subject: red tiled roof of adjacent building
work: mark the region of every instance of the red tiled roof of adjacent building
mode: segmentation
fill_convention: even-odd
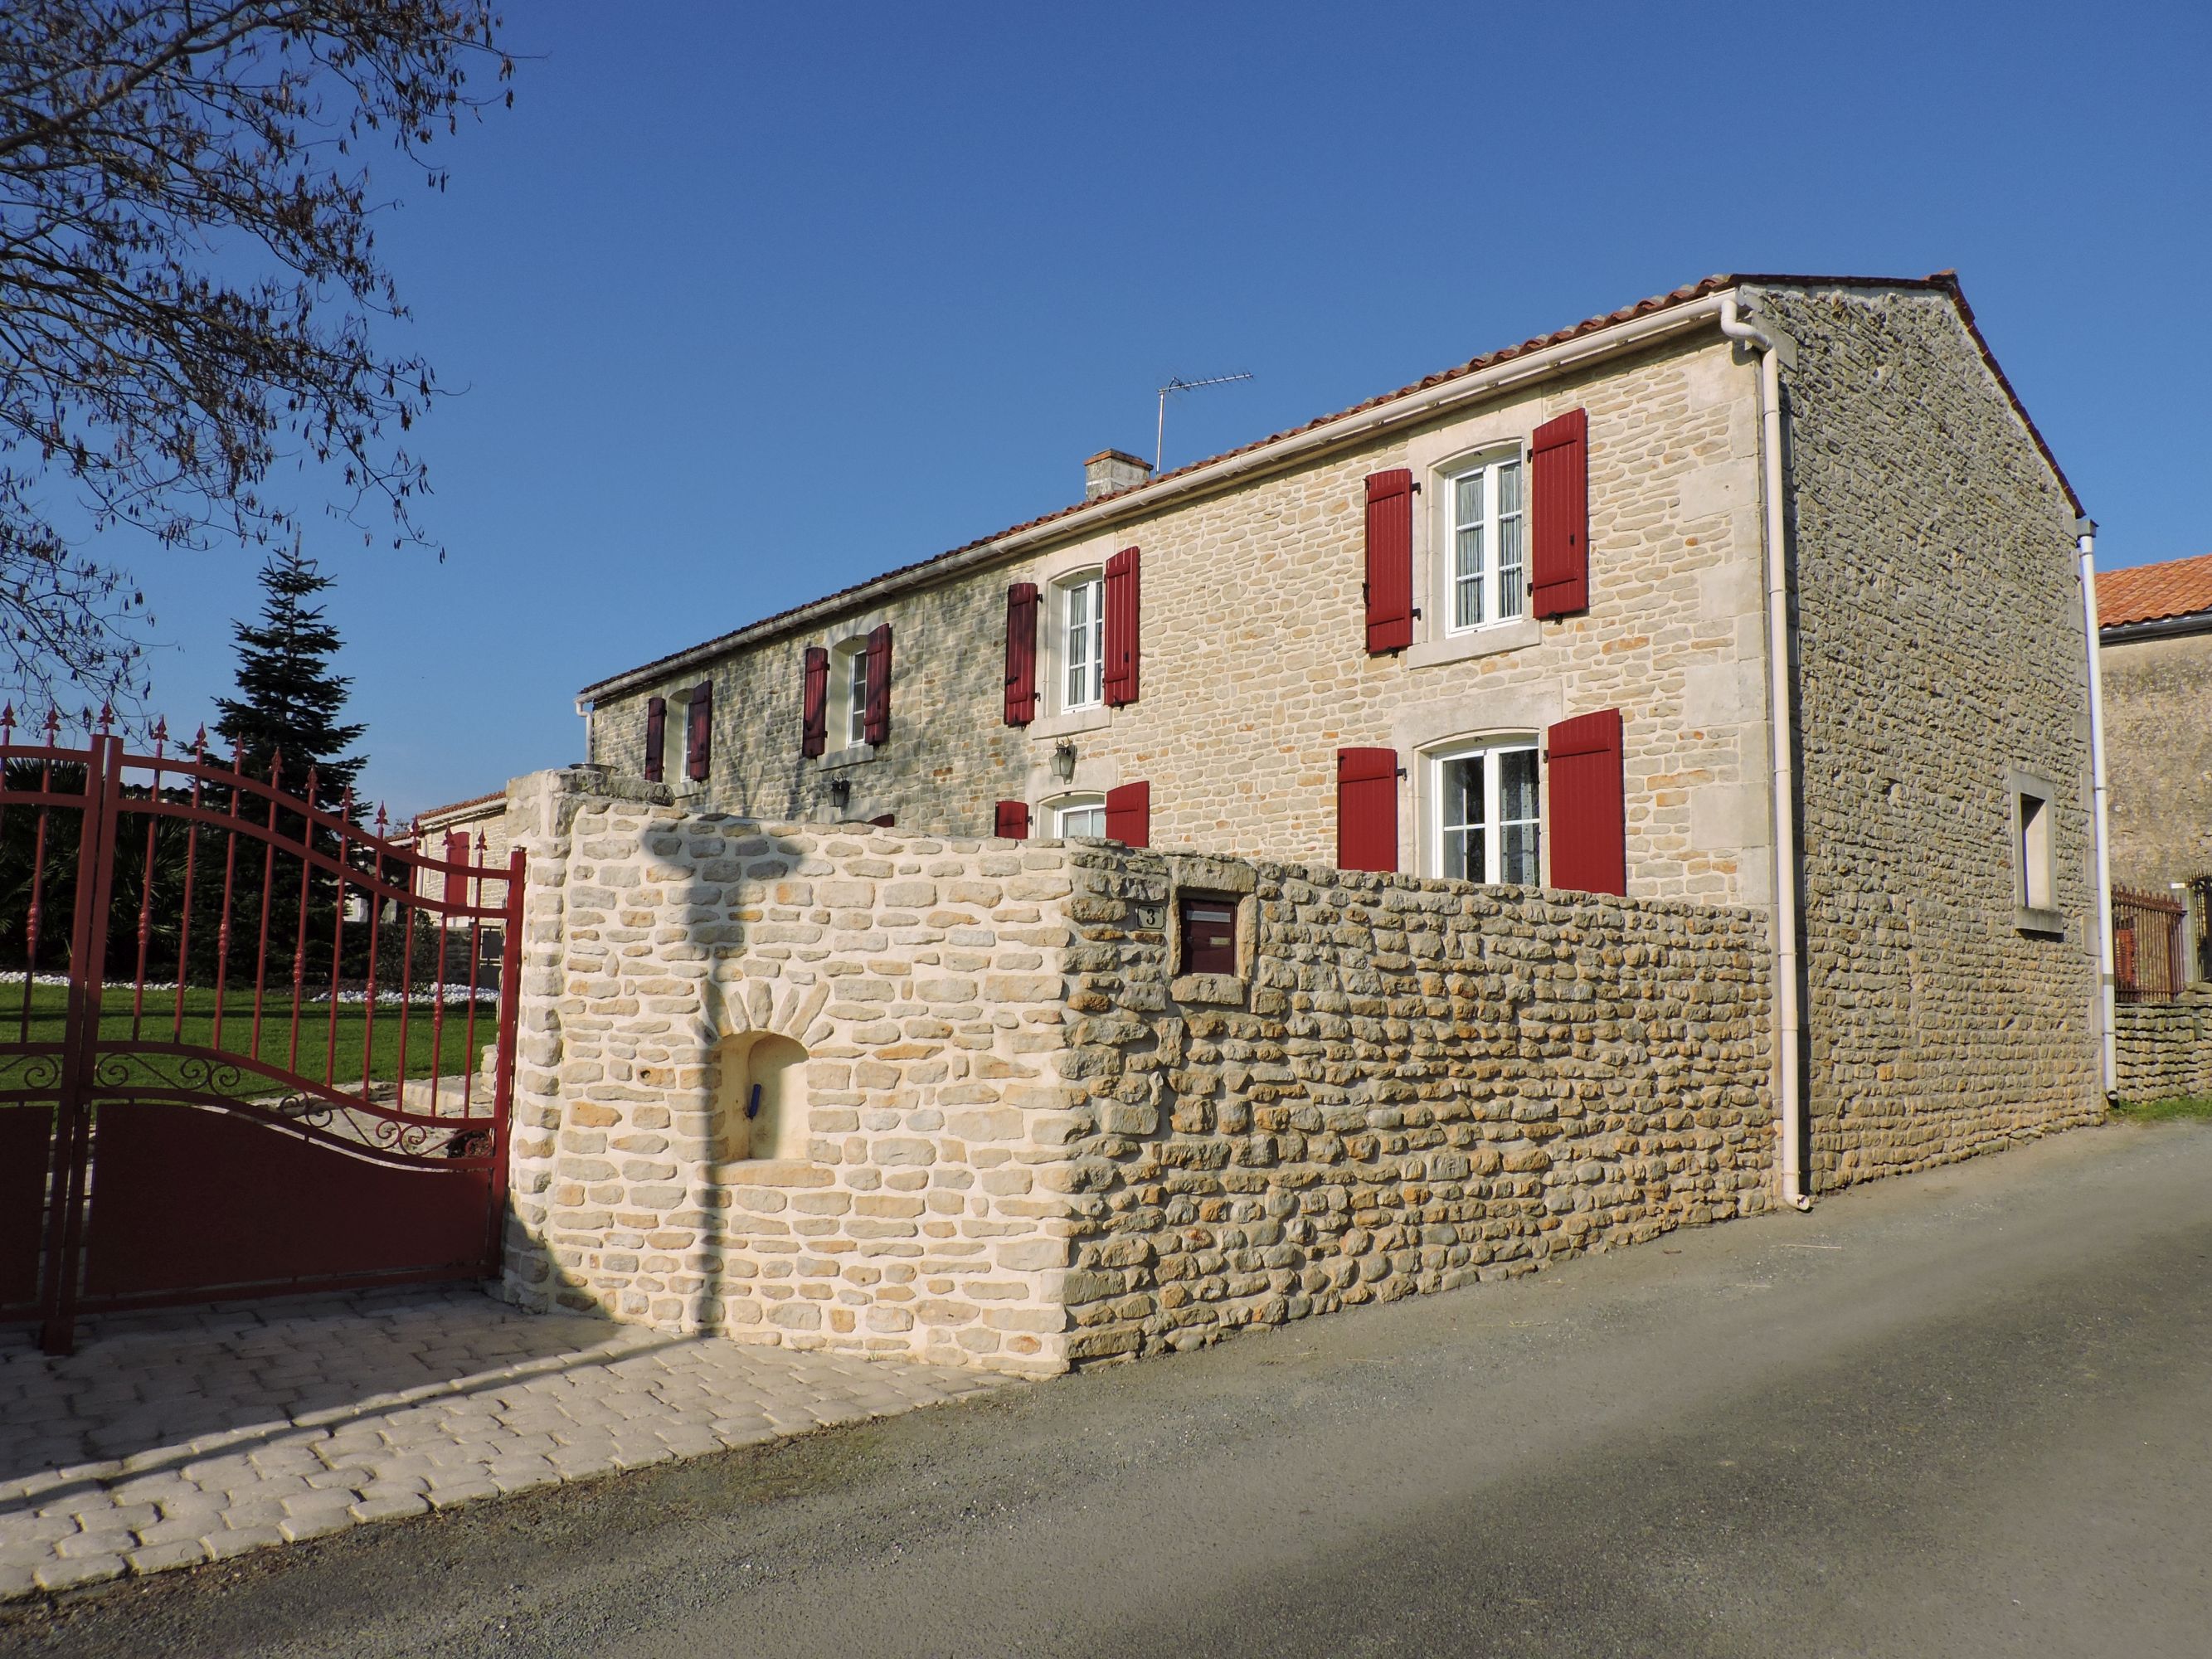
[[[1954,270],[1945,270],[1923,278],[1747,273],[1718,274],[1554,331],[1486,354],[1411,384],[1216,455],[1164,472],[1127,489],[1072,504],[968,544],[884,573],[586,686],[577,696],[586,701],[618,686],[628,687],[735,647],[853,596],[927,578],[927,573],[999,542],[1059,520],[1109,507],[1119,498],[1194,474],[1411,395],[1599,331],[1694,302],[1741,285],[1814,288],[1887,288],[1936,290],[1950,298],[1983,360],[2078,514],[2085,511],[2069,481],[1989,348]]]
[[[2097,573],[2096,589],[2100,627],[2104,629],[2212,612],[2212,553],[2162,562]]]
[[[441,819],[465,813],[470,810],[487,807],[495,802],[505,803],[506,791],[502,789],[474,798],[425,809],[413,815],[415,823],[434,823]]]

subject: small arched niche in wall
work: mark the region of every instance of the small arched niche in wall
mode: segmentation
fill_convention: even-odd
[[[732,1159],[797,1159],[805,1157],[807,1131],[805,1048],[792,1038],[773,1032],[747,1032],[725,1039],[717,1050],[717,1115],[726,1157]]]

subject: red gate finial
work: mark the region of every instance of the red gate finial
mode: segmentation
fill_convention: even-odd
[[[158,717],[152,732],[157,759],[162,755],[167,738],[166,717]]]
[[[114,719],[111,704],[104,700],[100,709],[97,722],[99,735],[105,736],[109,734]]]
[[[197,731],[194,740],[194,756],[196,762],[204,762],[207,739],[206,729],[203,721]]]
[[[58,707],[51,705],[46,724],[46,731],[49,747],[58,746],[58,738],[62,723]]]
[[[0,707],[0,744],[5,744],[12,741],[12,732],[15,723],[15,714],[11,701]]]

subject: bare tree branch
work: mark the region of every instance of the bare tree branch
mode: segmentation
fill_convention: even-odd
[[[340,487],[325,507],[371,539],[426,544],[414,508],[428,482],[422,463],[396,442],[440,392],[428,364],[376,348],[371,325],[406,314],[374,244],[369,175],[356,154],[374,137],[434,188],[446,176],[424,158],[435,137],[493,100],[469,86],[470,73],[509,79],[491,0],[14,0],[0,9],[0,690],[52,700],[64,684],[105,699],[143,691],[143,602],[121,572],[69,544],[54,497],[67,494],[94,535],[131,526],[170,547],[301,544],[297,509],[266,493],[270,469],[284,459],[327,465]],[[365,510],[380,499],[390,521],[377,532]]]

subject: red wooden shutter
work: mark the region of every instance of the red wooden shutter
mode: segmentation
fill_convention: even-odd
[[[1550,885],[1557,888],[1626,896],[1625,799],[1622,724],[1620,710],[1609,709],[1578,716],[1551,726],[1547,732],[1546,806],[1550,848]]]
[[[1531,555],[1532,613],[1538,618],[1561,616],[1589,608],[1588,424],[1586,410],[1577,409],[1540,426],[1533,435],[1531,461]]]
[[[1110,556],[1104,566],[1104,624],[1103,701],[1111,707],[1133,703],[1139,699],[1139,550],[1133,547]]]
[[[1039,590],[1035,583],[1019,581],[1008,589],[1005,682],[1005,724],[1023,726],[1034,720],[1037,703],[1036,656]]]
[[[1346,748],[1337,750],[1338,866],[1346,869],[1389,872],[1398,869],[1398,756],[1393,749]]]
[[[470,859],[470,845],[466,831],[449,830],[445,837],[443,856],[448,864],[466,866]],[[445,872],[443,895],[445,902],[449,906],[465,905],[468,902],[468,876],[463,872],[449,870]]]
[[[705,781],[708,778],[711,736],[711,685],[703,683],[693,690],[688,707],[686,762],[686,775],[694,781]]]
[[[1412,471],[1401,469],[1370,475],[1366,480],[1366,555],[1364,594],[1368,653],[1376,653],[1402,650],[1413,643],[1413,599],[1412,507],[1413,484]]]
[[[994,835],[1000,838],[1023,840],[1028,837],[1030,831],[1030,810],[1026,802],[1019,800],[1000,800],[996,805]]]
[[[665,732],[665,700],[659,696],[647,700],[643,775],[646,781],[659,782],[663,779],[663,757]]]
[[[1149,781],[1137,781],[1108,791],[1105,796],[1106,838],[1120,842],[1130,848],[1144,848],[1149,845]]]
[[[891,654],[892,636],[890,625],[884,623],[872,631],[868,636],[863,740],[871,744],[884,743],[889,735],[890,719]]]
[[[817,757],[825,751],[830,655],[826,647],[808,647],[804,653],[802,700],[802,756]]]

